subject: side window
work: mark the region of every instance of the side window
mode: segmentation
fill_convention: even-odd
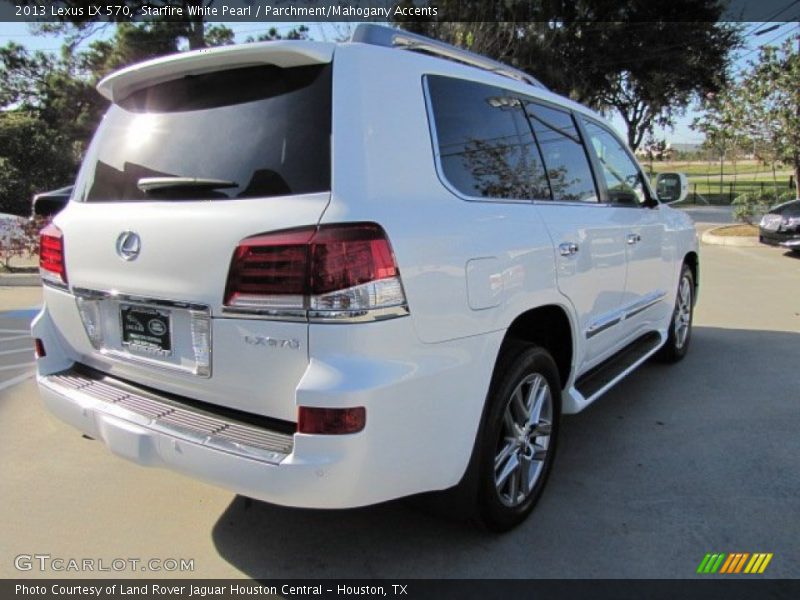
[[[520,100],[507,91],[491,86],[446,77],[426,75],[436,133],[436,139],[443,175],[456,190],[470,197],[506,199],[550,199],[550,193],[543,164],[528,124],[523,113]]]
[[[640,169],[623,146],[612,133],[599,125],[584,119],[585,128],[595,154],[602,169],[602,174],[608,190],[609,201],[616,204],[628,206],[646,206],[649,202],[649,197],[644,185]]]
[[[552,191],[553,200],[560,201],[598,202],[597,194],[590,164],[579,134],[571,115],[567,112],[529,101],[525,107],[540,147]]]

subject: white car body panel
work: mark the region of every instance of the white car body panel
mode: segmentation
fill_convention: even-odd
[[[45,287],[45,306],[32,327],[48,351],[37,363],[43,400],[55,414],[128,459],[150,466],[165,466],[263,500],[291,506],[334,508],[359,506],[426,491],[446,489],[458,483],[469,463],[498,353],[514,320],[537,307],[557,307],[569,324],[571,361],[564,376],[563,413],[576,413],[601,394],[586,398],[576,388],[578,378],[646,331],[666,339],[682,262],[698,248],[693,225],[686,215],[668,207],[638,208],[545,202],[471,201],[454,194],[437,171],[422,76],[443,75],[497,86],[597,118],[588,109],[545,90],[475,68],[416,53],[356,43],[277,42],[168,57],[111,75],[99,85],[104,96],[117,100],[142,87],[182,75],[265,62],[285,67],[332,62],[331,193],[243,200],[134,203],[71,203],[54,220],[64,233],[69,290]],[[410,313],[407,317],[364,323],[309,323],[242,317],[222,312],[223,296],[233,251],[242,238],[276,230],[360,221],[377,223],[386,231],[395,255]],[[157,392],[294,424],[299,406],[329,408],[366,407],[365,430],[349,435],[294,434],[292,449],[277,465],[216,448],[111,409],[77,390],[65,390],[52,378],[77,363]],[[211,375],[203,377],[126,360],[89,342],[74,296],[81,288],[111,293],[108,322],[113,321],[115,293],[208,306],[212,327]],[[125,263],[114,250],[119,234],[131,230],[141,235],[143,251],[137,260]],[[248,345],[246,337],[297,341],[290,347]],[[175,363],[191,357],[190,343],[176,339]],[[619,313],[619,323],[587,338],[590,328]],[[657,301],[631,316],[630,308],[657,292]],[[576,243],[580,249],[571,257],[559,254],[561,243]],[[641,244],[627,244],[630,234],[640,235]]]

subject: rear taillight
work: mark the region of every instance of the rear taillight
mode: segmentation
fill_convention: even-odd
[[[298,410],[298,424],[297,429],[298,433],[311,434],[327,434],[327,435],[356,433],[364,429],[366,421],[366,411],[364,407],[346,408],[328,408],[306,407],[301,406]]]
[[[59,228],[52,224],[50,224],[40,231],[40,273],[43,280],[62,285],[67,285],[67,276],[64,255],[64,243],[63,234]]]
[[[306,228],[260,235],[242,240],[234,253],[226,287],[224,304],[231,310],[308,318],[314,320],[377,319],[407,314],[406,300],[391,246],[383,229],[375,223],[355,223]]]

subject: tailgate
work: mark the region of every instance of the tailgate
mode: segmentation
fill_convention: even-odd
[[[308,364],[307,323],[225,315],[222,309],[231,260],[240,241],[251,236],[318,224],[330,198],[331,64],[308,64],[331,58],[330,54],[311,60],[304,45],[299,67],[235,62],[226,66],[199,54],[185,61],[188,71],[181,72],[181,58],[130,70],[112,78],[114,101],[90,145],[69,206],[53,221],[62,236],[62,255],[69,286],[46,289],[46,305],[72,359],[134,383],[247,412],[292,421],[296,419],[294,392]],[[293,47],[283,45],[273,54],[286,64]]]

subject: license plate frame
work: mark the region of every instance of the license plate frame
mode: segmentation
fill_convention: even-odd
[[[173,339],[171,311],[163,308],[122,302],[119,305],[120,337],[122,347],[130,352],[141,355],[166,358],[173,355]]]

